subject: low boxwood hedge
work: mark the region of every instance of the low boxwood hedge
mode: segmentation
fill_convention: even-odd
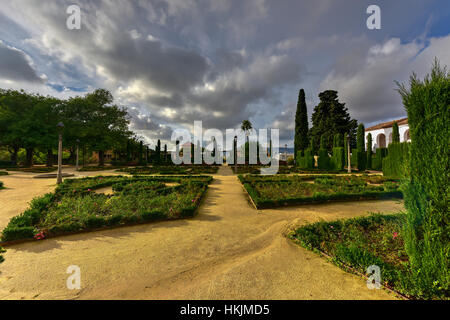
[[[34,199],[27,210],[18,216],[12,218],[6,228],[2,231],[1,240],[5,242],[35,238],[39,240],[43,238],[107,227],[140,223],[152,221],[193,217],[213,177],[203,176],[143,177],[101,176],[95,178],[68,179],[56,188],[54,192]],[[106,187],[112,187],[114,194],[106,195],[94,191]],[[177,183],[177,185],[166,185],[166,183]]]
[[[402,198],[403,195],[396,180],[379,177],[343,176],[345,177],[327,175],[323,176],[319,175],[315,176],[286,176],[266,177],[246,175],[240,175],[239,179],[250,196],[256,207],[259,209],[271,208],[283,206],[320,203],[332,201],[352,201],[381,199]],[[288,190],[293,191],[290,195]]]

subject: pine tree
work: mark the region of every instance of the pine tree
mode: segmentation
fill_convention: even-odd
[[[308,148],[308,124],[307,107],[305,99],[305,92],[302,88],[299,93],[297,108],[295,119],[295,127],[294,150],[294,159],[296,156],[298,151],[302,151]]]
[[[351,147],[355,147],[356,130],[357,126],[357,121],[351,118],[345,105],[345,103],[340,103],[338,99],[338,93],[332,90],[328,90],[319,94],[320,102],[314,109],[312,116],[312,121],[313,125],[309,132],[310,136],[315,140],[315,144],[319,143],[321,137],[325,136],[327,148],[330,151],[333,145],[333,138],[336,133],[345,134],[350,133],[351,141]]]

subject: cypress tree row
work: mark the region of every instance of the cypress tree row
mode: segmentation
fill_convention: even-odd
[[[417,280],[414,284],[418,289],[419,293],[427,297],[437,296],[442,297],[448,296],[450,280],[450,232],[448,220],[448,203],[450,191],[450,178],[449,161],[450,157],[449,140],[450,135],[448,121],[450,117],[450,72],[445,68],[441,68],[436,59],[431,73],[422,82],[414,74],[410,79],[410,88],[400,85],[398,90],[402,97],[408,116],[409,127],[411,138],[409,162],[409,170],[410,178],[404,191],[405,205],[407,212],[407,223],[405,231],[405,245],[413,271],[417,275]]]
[[[294,157],[297,157],[297,152],[305,150],[308,146],[308,124],[307,107],[305,99],[305,92],[302,88],[299,93],[297,108],[295,119],[295,126],[294,149]]]

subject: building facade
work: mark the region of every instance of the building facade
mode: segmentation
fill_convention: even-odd
[[[365,140],[367,146],[367,137],[369,133],[372,135],[372,146],[374,151],[378,148],[384,148],[388,146],[392,141],[393,125],[396,121],[399,127],[400,142],[410,142],[409,128],[408,123],[408,118],[405,118],[397,120],[381,123],[376,125],[365,129]]]

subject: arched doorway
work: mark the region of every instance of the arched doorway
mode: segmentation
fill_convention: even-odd
[[[383,134],[379,134],[377,137],[377,144],[378,148],[385,148],[386,146],[386,136]]]
[[[410,140],[410,136],[409,129],[407,129],[404,134],[404,141],[408,141]]]

